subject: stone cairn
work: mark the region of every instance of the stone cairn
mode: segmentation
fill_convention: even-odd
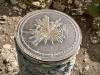
[[[76,55],[80,47],[81,41],[81,33],[79,28],[77,24],[72,18],[65,14],[58,11],[53,10],[49,10],[45,9],[43,10],[38,10],[30,13],[25,16],[18,24],[18,26],[16,30],[15,39],[16,48],[18,56],[19,67],[20,71],[20,75],[70,75],[72,69],[75,63]],[[70,34],[69,32],[70,30]]]

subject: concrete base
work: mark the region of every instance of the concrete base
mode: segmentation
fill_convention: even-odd
[[[71,71],[75,63],[76,55],[77,54],[75,54],[68,59],[62,61],[54,62],[45,62],[34,59],[26,55],[21,52],[20,51],[17,47],[18,57],[18,59],[20,71],[20,75],[70,75],[71,73]]]

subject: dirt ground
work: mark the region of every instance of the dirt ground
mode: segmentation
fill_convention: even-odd
[[[72,18],[74,18],[78,24],[82,32],[82,38],[83,36],[82,41],[81,48],[77,56],[76,63],[72,71],[72,74],[70,75],[100,75],[100,43],[94,44],[93,45],[90,41],[90,34],[92,33],[91,30],[92,20],[90,16],[85,14],[81,15],[83,16],[72,16]],[[2,48],[4,44],[11,44],[12,47],[16,46],[14,45],[14,41],[13,38],[15,29],[17,25],[17,24],[22,17],[24,16],[21,16],[25,14],[23,12],[22,15],[18,15],[16,11],[15,13],[12,7],[14,6],[12,5],[7,3],[3,3],[1,4],[0,5],[0,16],[1,16],[5,15],[6,17],[5,23],[4,24],[0,24],[0,48]],[[5,75],[1,73],[0,73],[0,75]],[[1,65],[0,68],[2,68]],[[1,59],[0,62],[2,61]]]

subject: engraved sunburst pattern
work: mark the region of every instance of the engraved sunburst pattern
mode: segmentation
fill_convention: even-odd
[[[55,40],[56,41],[62,43],[62,42],[65,37],[63,34],[63,28],[60,26],[64,24],[60,23],[61,19],[55,20],[57,21],[51,21],[50,23],[49,17],[45,15],[43,19],[43,20],[38,19],[37,21],[36,19],[37,24],[35,24],[36,28],[35,29],[31,29],[31,34],[34,36],[29,37],[29,39],[33,39],[34,37],[35,40],[31,42],[36,46],[41,42],[44,41],[45,45],[49,39],[53,45]]]

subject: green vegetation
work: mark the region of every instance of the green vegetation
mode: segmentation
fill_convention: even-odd
[[[100,30],[100,26],[96,24],[93,24],[93,28],[97,30]]]
[[[97,3],[100,3],[100,0],[97,0]]]
[[[93,15],[98,16],[100,15],[100,6],[93,5],[90,9],[90,11]]]

